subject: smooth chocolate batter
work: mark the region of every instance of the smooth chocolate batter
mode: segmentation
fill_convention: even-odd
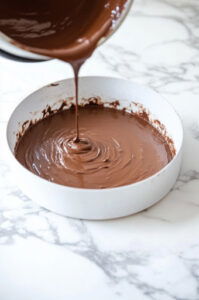
[[[19,141],[15,151],[17,159],[28,169],[38,175],[50,181],[69,186],[83,188],[107,188],[120,186],[130,184],[146,178],[157,172],[167,164],[172,158],[172,154],[163,136],[145,120],[135,115],[112,108],[105,108],[101,106],[91,105],[84,107],[79,107],[81,118],[81,138],[79,143],[72,143],[75,133],[73,122],[75,115],[75,109],[65,110],[40,121],[29,128]]]

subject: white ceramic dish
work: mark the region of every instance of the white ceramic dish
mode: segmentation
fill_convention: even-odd
[[[57,85],[50,85],[42,88],[29,96],[19,104],[11,116],[7,128],[7,139],[10,155],[10,161],[18,184],[24,192],[26,194],[40,205],[59,214],[82,219],[107,219],[120,217],[132,214],[140,211],[154,204],[167,194],[174,184],[179,173],[181,163],[182,151],[183,131],[181,121],[171,105],[166,102],[159,94],[150,89],[125,80],[103,77],[82,77],[80,80],[80,98],[88,98],[94,96],[98,96],[107,101],[119,100],[122,107],[128,107],[134,101],[140,103],[152,113],[152,118],[157,119],[165,125],[169,136],[173,139],[176,151],[176,155],[170,163],[156,174],[144,180],[137,183],[121,187],[98,190],[74,188],[64,186],[50,182],[35,175],[22,166],[15,158],[13,154],[14,148],[16,141],[16,134],[26,120],[33,120],[42,116],[41,111],[48,105],[59,107],[62,100],[74,95],[74,89],[73,80],[69,79],[58,82]]]

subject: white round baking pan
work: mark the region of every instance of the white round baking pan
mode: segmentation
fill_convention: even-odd
[[[183,131],[181,122],[173,107],[158,94],[149,88],[141,86],[125,80],[105,77],[82,77],[80,80],[80,86],[79,97],[81,102],[81,98],[98,97],[107,102],[111,102],[115,100],[120,100],[120,108],[129,107],[136,109],[144,106],[150,113],[151,119],[158,119],[166,128],[168,136],[173,140],[176,150],[176,154],[169,164],[154,175],[146,179],[136,183],[120,187],[103,189],[85,189],[69,187],[53,183],[39,177],[22,166],[16,159],[14,155],[14,149],[17,139],[16,134],[20,131],[22,126],[25,121],[38,119],[42,117],[42,110],[49,105],[54,108],[58,108],[63,100],[74,96],[74,84],[73,79],[64,80],[44,87],[33,93],[20,103],[10,117],[7,127],[7,141],[10,154],[10,163],[16,175],[15,177],[19,186],[29,197],[40,205],[59,214],[75,218],[86,219],[110,219],[125,216],[136,213],[151,206],[164,197],[170,190],[174,184],[180,171],[182,152]],[[134,105],[134,102],[142,105]]]

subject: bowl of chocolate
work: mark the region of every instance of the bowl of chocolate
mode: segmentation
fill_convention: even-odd
[[[75,107],[74,88],[74,82],[72,78],[51,84],[40,89],[29,96],[19,104],[10,117],[7,127],[7,140],[10,156],[10,162],[16,177],[17,183],[26,194],[40,205],[59,214],[82,219],[108,219],[131,215],[149,207],[161,199],[170,191],[176,180],[180,169],[182,154],[183,131],[181,121],[172,106],[157,93],[150,89],[122,79],[102,77],[79,77],[79,105]]]

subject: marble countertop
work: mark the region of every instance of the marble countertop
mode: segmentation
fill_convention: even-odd
[[[183,164],[181,174],[173,190],[158,204],[136,215],[112,221],[82,221],[59,216],[38,206],[25,196],[15,183],[15,179],[8,165],[4,137],[7,120],[14,107],[28,94],[46,84],[72,76],[71,68],[67,65],[56,60],[40,63],[29,64],[15,62],[0,58],[0,260],[0,300],[89,300],[118,300],[199,300],[199,294],[199,4],[198,0],[136,0],[134,6],[124,24],[110,40],[98,49],[82,70],[81,75],[104,75],[124,78],[150,86],[168,99],[179,113],[183,121],[185,133]]]

